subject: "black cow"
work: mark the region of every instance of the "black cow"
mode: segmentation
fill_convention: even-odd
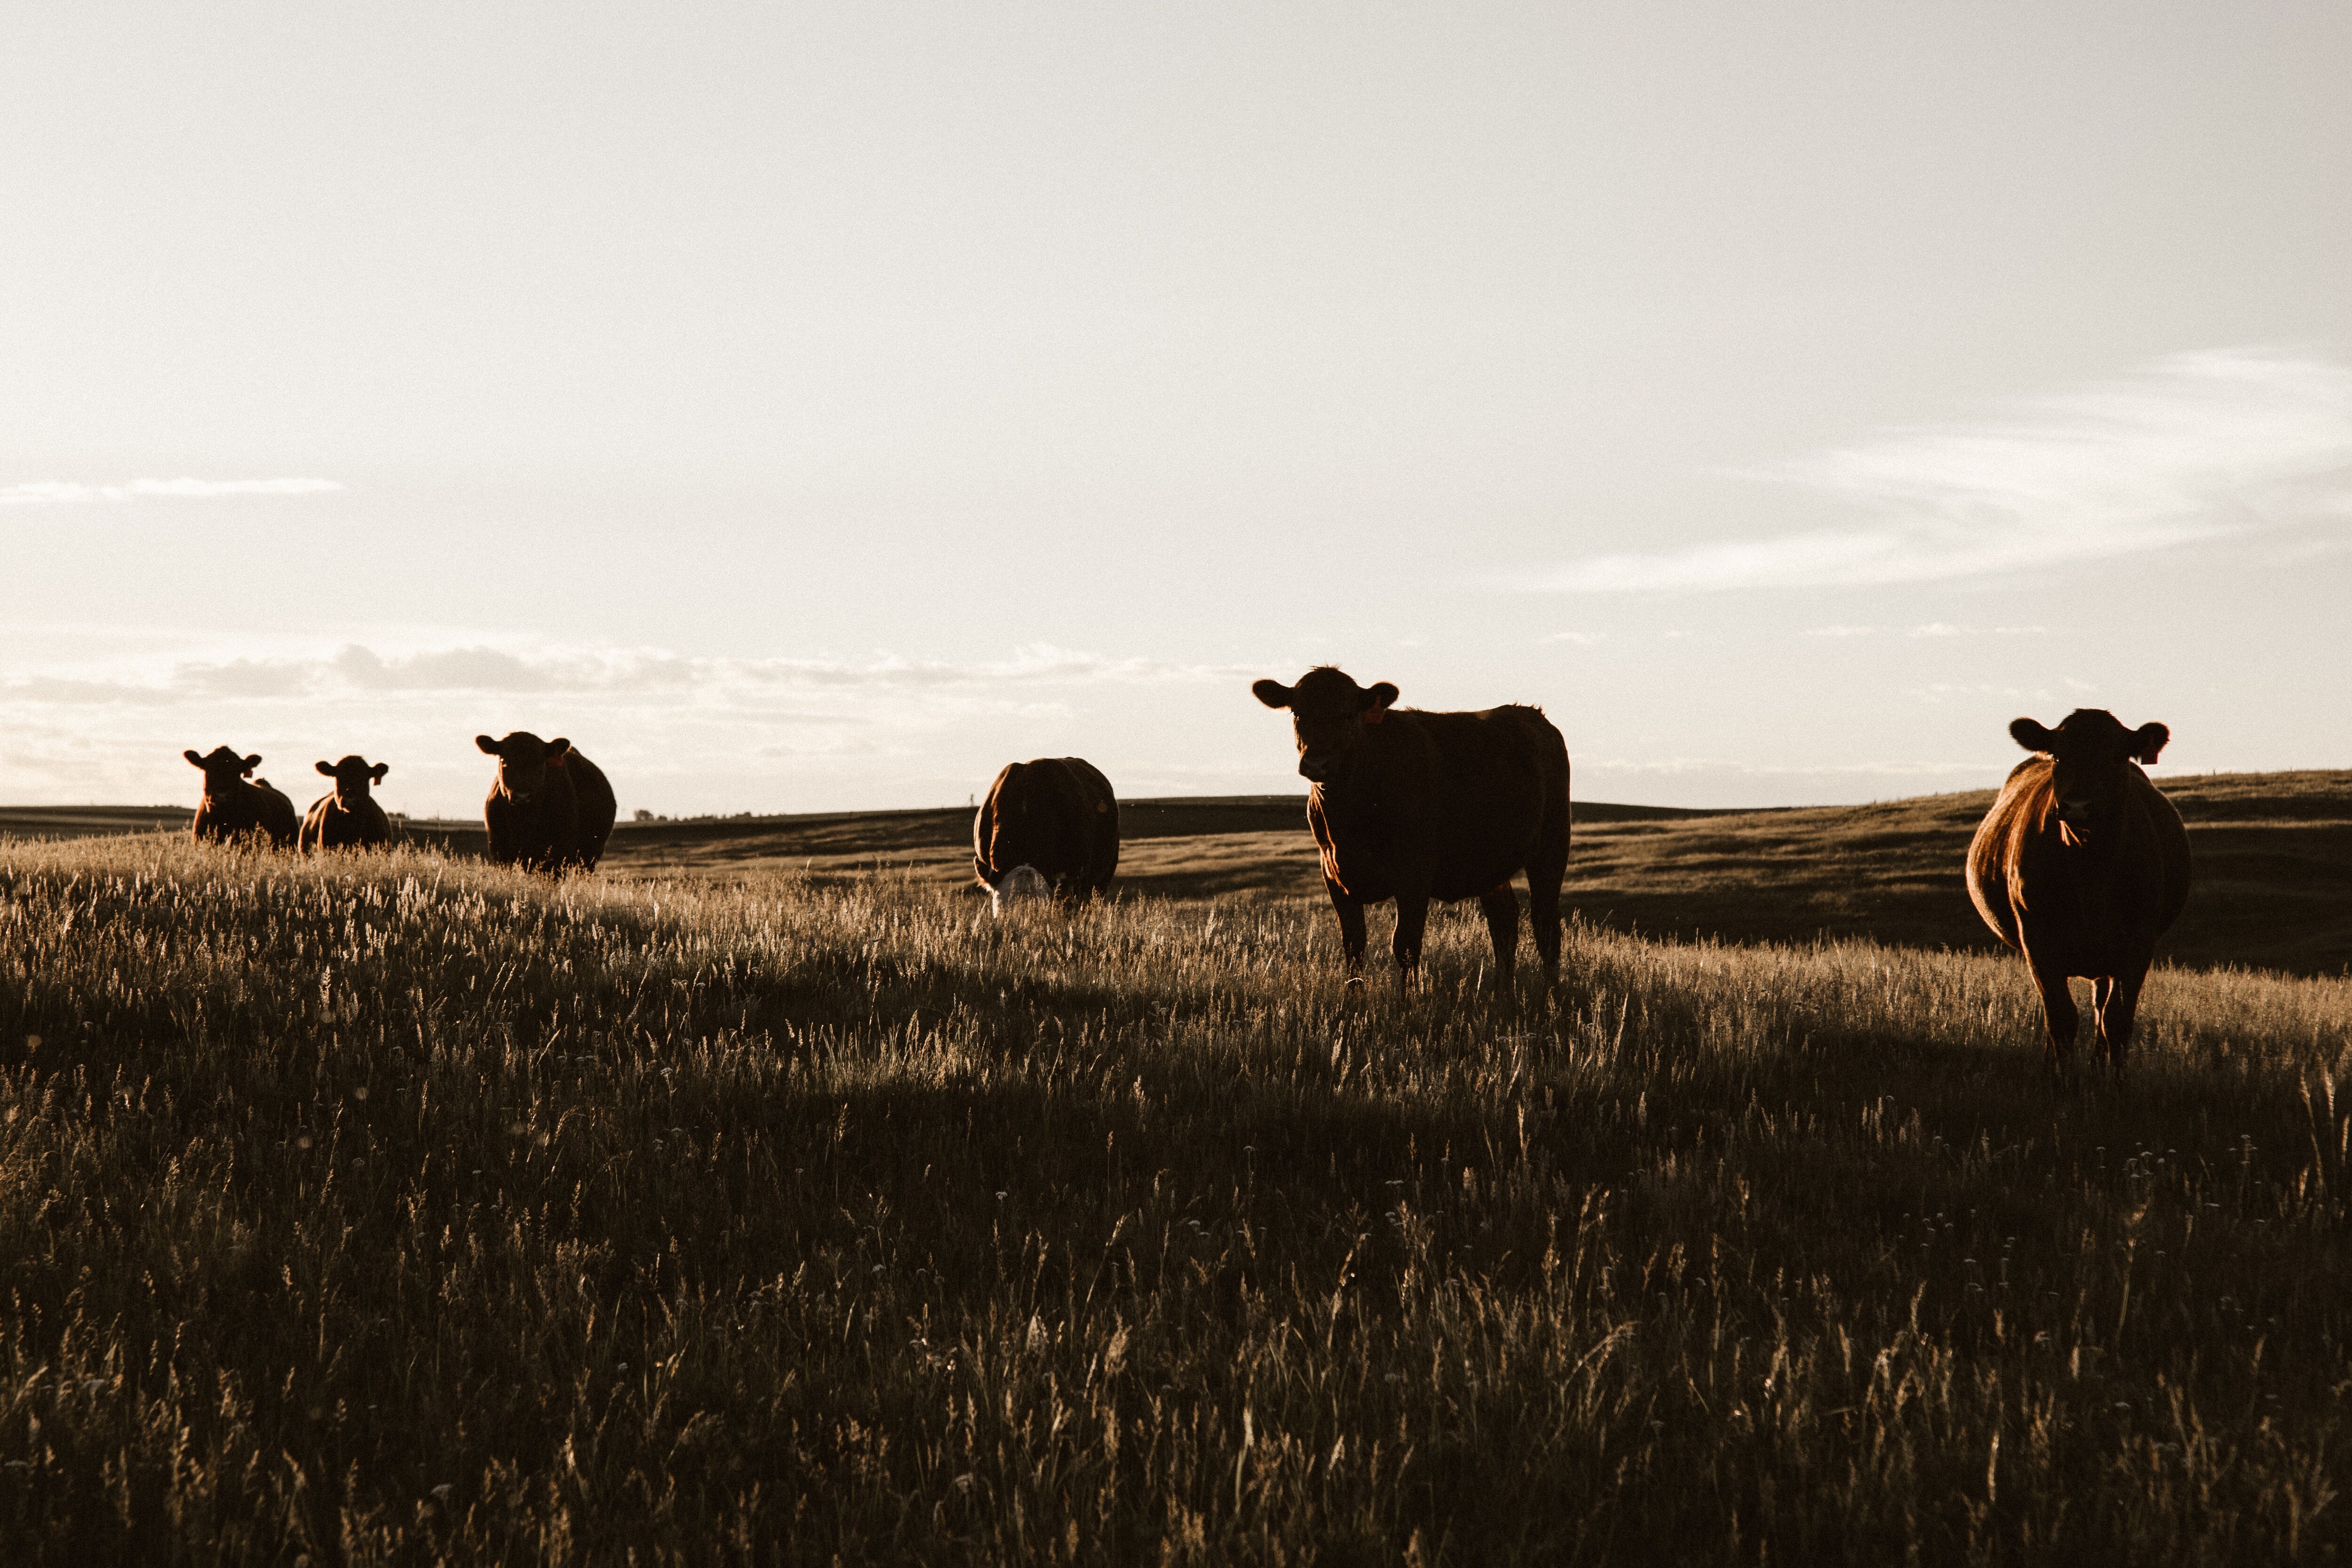
[[[273,848],[287,848],[296,844],[299,824],[292,800],[264,780],[247,780],[263,758],[257,754],[244,757],[221,745],[204,756],[190,748],[183,752],[187,761],[205,774],[204,794],[192,826],[195,841],[226,842],[247,834],[265,834]]]
[[[498,773],[486,800],[485,818],[491,860],[558,874],[569,868],[594,869],[616,820],[616,800],[604,773],[562,737],[545,741],[528,732],[513,732],[498,740],[487,735],[477,736],[478,748],[499,758]]]
[[[373,800],[371,790],[388,773],[388,763],[369,764],[362,756],[347,755],[337,763],[317,762],[316,771],[334,780],[334,789],[313,802],[301,824],[299,845],[304,852],[344,848],[368,848],[388,845],[393,838],[390,821],[379,804]]]
[[[1117,869],[1119,848],[1118,808],[1113,789],[1102,773],[1082,758],[1063,757],[1008,764],[998,775],[974,820],[974,866],[979,882],[990,889],[999,904],[1019,896],[1034,883],[1018,873],[1025,867],[1062,903],[1074,905],[1106,891]]]
[[[1513,972],[1519,910],[1508,881],[1518,871],[1527,873],[1534,941],[1549,983],[1557,977],[1561,943],[1559,899],[1570,844],[1570,765],[1563,737],[1537,707],[1513,705],[1468,713],[1392,709],[1399,688],[1384,681],[1366,689],[1336,667],[1318,667],[1292,686],[1260,679],[1252,689],[1265,706],[1292,711],[1301,775],[1311,782],[1308,813],[1351,974],[1360,971],[1366,946],[1365,904],[1394,898],[1398,908],[1392,947],[1402,989],[1409,990],[1418,967],[1429,901],[1479,897],[1490,928],[1500,985],[1507,987]]]

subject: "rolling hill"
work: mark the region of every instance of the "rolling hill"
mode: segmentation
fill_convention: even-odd
[[[1713,811],[1578,801],[1568,906],[1595,925],[1674,937],[1776,943],[1864,935],[1903,946],[1984,950],[1996,946],[1967,900],[1960,869],[1967,842],[1993,796],[1981,790],[1846,807]],[[2352,770],[2189,776],[2158,780],[2189,824],[2198,870],[2190,905],[2161,952],[2174,962],[2335,975],[2352,966]],[[792,867],[830,884],[887,871],[950,885],[971,882],[969,808],[620,823],[605,867],[619,875],[730,877]],[[1302,795],[1138,800],[1123,802],[1120,893],[1170,898],[1322,896]],[[0,835],[36,838],[186,830],[187,808],[0,808]],[[418,821],[406,824],[411,841],[460,854],[479,854],[483,832],[476,822]]]

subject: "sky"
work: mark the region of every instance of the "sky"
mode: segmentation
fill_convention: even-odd
[[[2158,773],[2352,766],[2352,11],[2336,5],[248,5],[10,7],[0,30],[0,803],[194,802],[183,748],[234,745],[303,801],[318,758],[386,760],[390,808],[471,815],[490,779],[477,732],[564,735],[612,776],[624,812],[798,811],[964,803],[1009,759],[1083,754],[1128,797],[1301,790],[1286,723],[1247,689],[1329,662],[1431,709],[1538,702],[1567,736],[1579,798],[1692,806],[1860,801],[1993,784],[2017,758],[2008,720],[2098,706],[2174,732]]]

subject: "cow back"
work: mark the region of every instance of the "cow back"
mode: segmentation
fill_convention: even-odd
[[[292,801],[264,780],[249,781],[238,779],[232,789],[217,790],[208,786],[192,824],[192,836],[198,841],[226,842],[246,834],[261,833],[277,848],[295,844],[301,823]]]
[[[299,844],[306,852],[314,850],[375,847],[391,843],[392,834],[388,817],[372,798],[361,800],[356,807],[346,807],[333,791],[312,802],[300,825]]]
[[[1120,844],[1116,795],[1105,775],[1081,758],[1060,758],[1010,764],[1001,770],[974,819],[974,866],[978,881],[992,888],[1017,865],[1032,865],[1065,896],[1078,897],[1105,891],[1115,875]]]
[[[616,798],[607,778],[599,767],[575,750],[569,750],[557,767],[571,784],[573,800],[570,839],[562,847],[565,862],[584,870],[593,870],[605,849],[617,817]]]
[[[1512,705],[1487,710],[1444,712],[1396,709],[1367,731],[1345,776],[1311,789],[1308,818],[1321,849],[1326,876],[1359,901],[1376,902],[1412,890],[1447,901],[1483,894],[1534,862],[1552,857],[1564,864],[1570,831],[1569,764],[1564,738],[1538,708]]]

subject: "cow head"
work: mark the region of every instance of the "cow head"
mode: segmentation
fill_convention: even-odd
[[[1024,863],[1013,867],[1003,874],[991,890],[992,915],[1002,917],[1027,904],[1040,904],[1054,897],[1054,889],[1048,879],[1033,866]]]
[[[333,765],[322,760],[316,763],[317,772],[333,779],[335,784],[334,793],[339,800],[348,802],[367,800],[372,785],[381,780],[388,771],[388,764],[379,763],[372,766],[360,755],[347,755]]]
[[[1299,760],[1298,772],[1311,782],[1323,783],[1337,776],[1354,754],[1367,726],[1380,724],[1400,693],[1394,685],[1383,682],[1365,689],[1337,667],[1324,666],[1311,670],[1293,687],[1266,678],[1254,683],[1253,692],[1265,706],[1291,710]]]
[[[218,746],[209,754],[201,755],[191,748],[184,751],[186,761],[204,771],[207,793],[227,790],[250,775],[262,760],[261,755],[242,756],[225,746]]]
[[[2026,749],[2049,755],[2053,760],[2051,784],[2057,814],[2063,828],[2078,838],[2089,834],[2104,821],[2113,820],[2127,788],[2133,762],[2154,764],[2170,737],[2167,726],[2153,722],[2129,731],[2106,710],[2077,709],[2053,729],[2021,716],[2009,727],[2012,737]]]
[[[562,737],[545,741],[528,732],[513,732],[498,740],[485,734],[476,737],[478,749],[499,758],[498,783],[504,792],[519,800],[530,800],[544,788],[549,767],[560,768],[570,750],[570,741]]]

